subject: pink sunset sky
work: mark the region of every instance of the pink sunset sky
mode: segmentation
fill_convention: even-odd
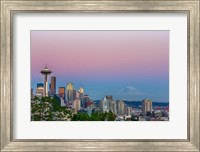
[[[53,71],[53,75],[57,77],[57,88],[61,86],[66,86],[67,82],[73,82],[77,89],[81,86],[83,86],[89,95],[95,99],[101,99],[107,94],[113,94],[117,98],[131,98],[139,100],[148,96],[157,101],[168,101],[169,95],[169,31],[31,31],[31,75],[32,87],[35,88],[38,82],[43,82],[43,78],[39,71],[47,65],[49,69]],[[126,88],[131,88],[128,95],[122,91]]]

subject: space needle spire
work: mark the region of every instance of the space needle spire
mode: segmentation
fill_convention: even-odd
[[[46,65],[45,67],[42,71],[41,69],[41,74],[45,75],[44,76],[44,96],[48,96],[48,78],[47,78],[50,73],[51,75],[52,71],[50,71],[47,67]]]

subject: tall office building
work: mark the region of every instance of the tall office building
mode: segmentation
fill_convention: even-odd
[[[67,94],[66,92],[67,96],[67,101],[68,105],[71,105],[73,101],[73,89],[74,91],[73,87],[73,83],[69,82],[68,84],[67,82],[67,89],[66,90]]]
[[[80,99],[80,93],[78,92],[76,92],[76,98],[74,99]]]
[[[66,106],[65,101],[65,99],[61,97],[60,98],[60,105],[61,107],[65,107]]]
[[[81,104],[81,103],[80,99],[75,99],[73,102],[73,108],[77,110],[80,110]]]
[[[49,94],[51,90],[51,82],[49,85]]]
[[[100,110],[103,110],[103,100],[100,100],[99,105]]]
[[[108,101],[105,97],[104,99],[100,101],[99,105],[100,109],[104,112],[109,112],[110,106],[110,104],[109,99]]]
[[[36,93],[35,96],[40,97],[44,96],[45,91],[44,93],[44,87],[39,87],[36,89]]]
[[[126,114],[127,116],[131,116],[132,112],[132,107],[125,107]]]
[[[80,101],[81,99],[81,106],[84,107],[85,106],[83,102],[84,94],[84,90],[81,86],[79,90],[78,89],[78,93],[77,96],[78,94]]]
[[[117,107],[116,102],[117,101],[113,100],[111,102],[110,100],[110,104],[109,108],[110,106],[110,111],[116,115],[117,113]]]
[[[113,99],[112,95],[108,95],[107,94],[106,99],[112,101]]]
[[[84,95],[83,99],[81,104],[83,104],[81,106],[85,108],[86,107],[86,103],[90,101],[90,99],[89,95],[85,94],[87,95]]]
[[[59,87],[58,92],[58,96],[64,99],[65,99],[65,87]]]
[[[51,95],[55,95],[56,93],[56,77],[54,76],[52,76],[51,79],[50,92]]]
[[[76,90],[74,88],[73,93],[73,100],[77,99],[76,98]]]
[[[81,86],[78,92],[80,93],[84,93],[84,90]]]
[[[123,116],[125,115],[125,104],[123,100],[119,100],[117,103],[117,111],[118,115]]]
[[[44,96],[44,83],[37,83],[37,88],[36,89],[35,96],[40,97]]]
[[[37,83],[37,88],[40,87],[44,87],[44,84],[42,83]]]
[[[149,114],[151,114],[152,110],[152,101],[148,99],[144,99],[142,102],[142,114],[145,116]]]
[[[91,101],[87,102],[86,101],[87,114],[91,115],[92,113],[92,111],[94,107],[94,103]]]

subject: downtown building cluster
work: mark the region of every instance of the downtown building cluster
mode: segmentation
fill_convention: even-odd
[[[64,86],[60,87],[59,86],[57,91],[56,88],[56,77],[54,76],[53,75],[50,79],[50,83],[48,86],[48,78],[47,80],[48,75],[52,73],[46,66],[41,72],[44,76],[44,83],[37,83],[37,86],[35,91],[35,93],[33,89],[31,89],[31,98],[37,97],[39,98],[46,97],[50,97],[54,98],[55,97],[59,100],[59,104],[61,107],[65,107],[69,110],[73,112],[75,114],[79,112],[84,112],[90,115],[95,112],[96,112],[100,111],[104,113],[107,112],[112,112],[116,117],[115,121],[125,121],[123,120],[130,121],[168,121],[169,119],[169,115],[168,111],[164,108],[159,109],[157,108],[153,108],[152,101],[148,99],[146,99],[142,100],[142,106],[140,107],[131,107],[126,104],[124,100],[114,100],[112,96],[113,95],[107,95],[103,100],[93,101],[90,97],[89,95],[84,93],[84,88],[80,87],[80,88],[76,90],[72,82],[68,82],[64,88]]]

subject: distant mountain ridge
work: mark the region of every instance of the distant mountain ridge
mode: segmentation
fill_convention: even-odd
[[[124,101],[126,105],[130,106],[131,107],[135,107],[142,106],[142,102],[140,101],[131,101],[133,102],[128,101]],[[158,106],[159,107],[164,107],[169,106],[169,102],[152,102],[153,106],[154,107]]]
[[[124,101],[127,106],[132,107],[137,107],[142,106],[142,101]],[[152,102],[153,106],[154,107],[158,107],[156,106],[160,107],[164,107],[169,106],[169,102]],[[101,100],[94,100],[94,102],[98,105],[100,101]]]

